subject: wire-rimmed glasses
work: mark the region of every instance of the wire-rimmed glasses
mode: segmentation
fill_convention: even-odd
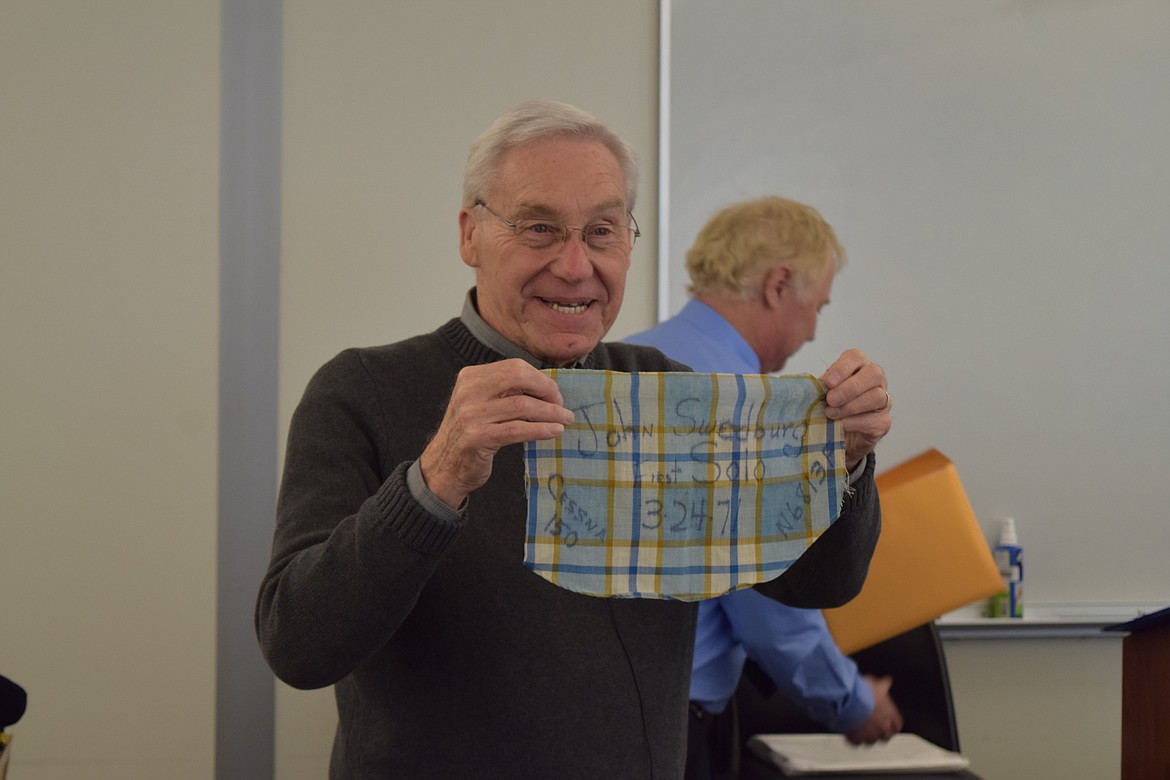
[[[514,221],[503,218],[489,207],[480,199],[475,205],[484,209],[503,225],[511,230],[514,236],[524,245],[535,250],[546,250],[567,242],[572,231],[579,231],[583,242],[591,250],[601,254],[614,254],[630,250],[640,235],[640,230],[631,212],[625,212],[631,222],[626,224],[616,223],[610,220],[598,220],[580,227],[567,226],[548,219],[522,219]]]

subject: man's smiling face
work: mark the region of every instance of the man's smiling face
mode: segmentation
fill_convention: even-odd
[[[600,222],[618,225],[628,224],[625,178],[614,155],[601,142],[564,138],[537,141],[511,149],[501,158],[486,204],[492,210],[472,206],[460,210],[460,253],[465,263],[476,269],[477,302],[480,316],[492,327],[522,349],[550,365],[566,367],[590,352],[609,330],[620,311],[630,259],[630,248],[601,253],[587,248],[578,230],[570,231],[568,240],[541,251],[524,245],[514,232],[490,213],[511,221],[539,219],[554,225],[577,227]]]

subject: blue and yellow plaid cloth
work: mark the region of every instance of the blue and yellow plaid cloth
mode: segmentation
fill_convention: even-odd
[[[824,388],[816,377],[685,373],[632,373],[550,369],[575,420],[558,439],[527,443],[525,460],[528,507],[525,565],[551,582],[569,590],[597,596],[671,598],[690,600],[710,598],[780,576],[838,516],[846,484],[843,431],[824,415]]]

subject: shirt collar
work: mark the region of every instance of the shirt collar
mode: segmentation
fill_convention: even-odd
[[[466,296],[460,318],[465,327],[469,330],[473,337],[489,348],[506,358],[520,358],[538,369],[552,368],[520,347],[511,342],[487,323],[478,313],[475,288],[471,288]],[[574,362],[571,368],[579,368],[583,365],[586,355]]]
[[[752,347],[738,330],[722,315],[709,305],[695,298],[690,298],[677,316],[726,350],[732,352],[743,365],[751,367],[750,373],[760,373],[760,359]]]

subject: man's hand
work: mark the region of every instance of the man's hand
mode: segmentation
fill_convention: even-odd
[[[822,379],[829,392],[826,397],[826,415],[829,419],[841,421],[845,432],[846,466],[851,470],[874,449],[879,440],[887,434],[891,426],[890,408],[892,404],[887,388],[887,381],[883,368],[870,361],[860,350],[847,350],[826,371]]]
[[[563,400],[555,381],[522,360],[512,359],[489,364],[464,368],[459,373],[440,427],[420,457],[420,468],[428,489],[447,505],[457,509],[471,492],[483,485],[490,477],[494,458],[499,449],[510,444],[558,437],[574,418],[573,413],[563,406]]]
[[[886,741],[901,731],[903,724],[902,714],[889,694],[893,679],[889,677],[876,678],[866,674],[864,678],[873,691],[874,707],[869,718],[856,728],[846,733],[846,738],[853,744],[871,744],[881,741]]]

